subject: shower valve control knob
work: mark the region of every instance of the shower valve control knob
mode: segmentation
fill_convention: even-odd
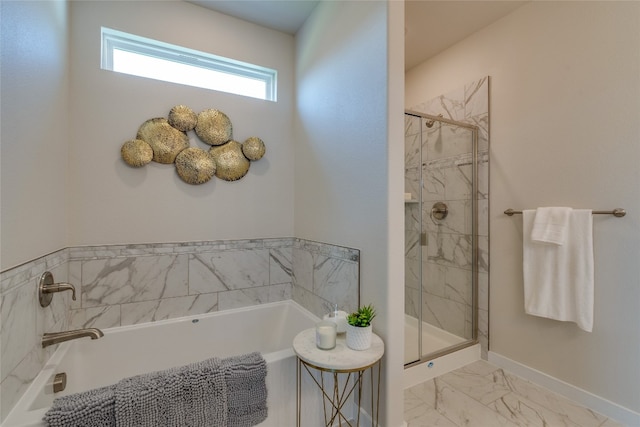
[[[446,218],[448,214],[448,207],[445,203],[441,202],[437,202],[432,206],[431,213],[432,218],[439,220],[442,220]]]
[[[75,287],[68,283],[54,283],[53,275],[48,271],[43,273],[39,281],[38,290],[39,300],[41,307],[47,307],[51,302],[54,293],[70,290],[72,293],[72,300],[76,300]]]

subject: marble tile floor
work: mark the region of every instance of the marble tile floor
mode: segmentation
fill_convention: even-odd
[[[404,395],[404,417],[408,427],[503,427],[524,426],[557,427],[621,427],[621,424],[539,386],[503,370],[487,362],[481,360],[405,390]]]

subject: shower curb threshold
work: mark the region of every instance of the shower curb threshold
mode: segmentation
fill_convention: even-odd
[[[404,390],[444,374],[472,363],[481,359],[481,345],[478,343],[471,346],[408,368],[404,370]]]

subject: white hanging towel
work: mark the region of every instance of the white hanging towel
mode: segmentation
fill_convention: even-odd
[[[531,233],[531,241],[560,245],[564,244],[566,240],[567,232],[569,224],[569,220],[572,210],[571,208],[563,207],[543,207],[536,210],[535,216]]]
[[[581,329],[591,333],[593,327],[594,273],[592,220],[592,210],[575,209],[570,212],[563,245],[544,243],[532,240],[532,232],[536,214],[535,210],[523,210],[523,261],[525,308],[527,314],[563,321],[575,322]]]

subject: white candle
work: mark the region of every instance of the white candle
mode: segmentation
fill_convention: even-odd
[[[336,323],[337,329],[338,334],[346,332],[347,318],[347,313],[343,311],[335,311],[324,315],[323,319]]]
[[[334,322],[326,321],[322,321],[316,324],[316,345],[319,349],[328,350],[333,349],[336,344],[336,325]]]

